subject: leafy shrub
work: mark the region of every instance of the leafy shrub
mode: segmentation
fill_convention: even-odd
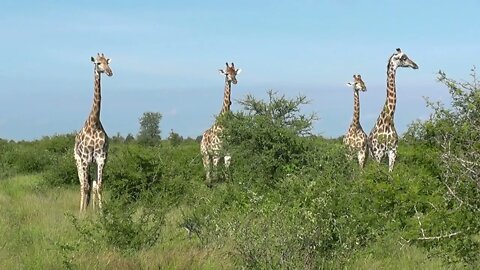
[[[155,244],[159,238],[165,221],[165,214],[167,210],[165,203],[159,200],[160,199],[148,198],[142,198],[141,203],[137,203],[125,202],[126,198],[123,198],[124,201],[116,200],[108,202],[102,210],[102,214],[98,222],[102,229],[103,239],[107,244],[119,248],[123,251],[134,251],[149,247]]]
[[[137,144],[129,144],[124,146],[112,148],[109,155],[109,160],[105,170],[106,187],[111,191],[112,196],[112,200],[116,200],[120,198],[127,198],[132,202],[137,201],[141,196],[143,192],[160,192],[158,190],[162,175],[162,170],[159,158],[159,150],[153,147],[144,147]]]
[[[442,208],[438,210],[441,218],[426,216],[422,213],[419,214],[431,223],[440,222],[444,226],[433,226],[424,221],[421,226],[432,226],[434,236],[421,243],[430,249],[439,251],[447,260],[453,261],[460,260],[470,265],[480,265],[480,242],[477,238],[480,230],[480,221],[477,217],[480,211],[480,127],[480,85],[474,68],[471,75],[472,82],[458,82],[447,77],[443,71],[439,72],[439,81],[447,87],[451,96],[451,103],[449,107],[437,102],[428,102],[427,104],[433,111],[428,120],[422,122],[418,121],[411,126],[406,135],[406,139],[414,144],[431,146],[435,151],[438,162],[438,184],[444,186],[443,193]]]
[[[46,169],[43,173],[43,177],[45,181],[45,184],[54,186],[65,185],[78,185],[79,182],[76,165],[73,153],[73,150],[72,150],[55,157],[55,162]]]
[[[276,92],[268,91],[268,101],[258,100],[250,95],[240,102],[245,110],[228,116],[223,121],[226,127],[225,138],[227,149],[233,157],[232,174],[239,182],[242,177],[245,181],[271,185],[288,173],[306,165],[309,156],[305,155],[311,145],[307,141],[302,135],[306,135],[310,132],[315,115],[308,116],[300,113],[300,106],[308,103],[304,96],[299,96],[291,101],[283,96],[278,96]]]

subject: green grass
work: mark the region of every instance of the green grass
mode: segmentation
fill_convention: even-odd
[[[182,214],[180,210],[175,210],[167,215],[167,223],[161,239],[154,247],[132,254],[126,255],[115,249],[102,247],[97,255],[78,241],[79,236],[71,221],[70,215],[78,216],[79,193],[76,188],[62,188],[48,189],[40,185],[42,177],[35,175],[26,175],[0,180],[0,236],[0,269],[64,269],[71,265],[73,269],[159,269],[216,269],[232,268],[231,262],[225,252],[217,250],[210,250],[201,246],[197,239],[188,237],[187,232],[180,226]],[[84,219],[96,218],[94,212],[90,208]]]
[[[223,249],[214,249],[203,247],[197,238],[188,236],[187,232],[180,226],[182,222],[182,212],[189,209],[176,208],[167,214],[165,227],[162,232],[162,236],[155,246],[130,254],[108,247],[99,247],[97,254],[79,241],[79,236],[71,221],[71,216],[78,217],[78,191],[75,187],[48,189],[41,185],[41,177],[37,175],[27,175],[14,177],[0,181],[0,248],[0,269],[64,269],[70,266],[74,269],[229,269],[236,268],[231,254],[233,250]],[[425,251],[420,248],[407,245],[402,246],[395,237],[385,237],[352,256],[342,268],[349,269],[462,269],[462,265],[453,265],[445,266],[440,259],[428,257]],[[90,209],[84,219],[92,219],[97,215]]]
[[[73,234],[69,224],[65,222],[64,215],[65,211],[73,211],[76,207],[77,192],[67,189],[43,190],[39,188],[40,176],[19,176],[0,182],[0,235],[4,236],[0,239],[0,261],[3,269],[43,269],[47,268],[54,269],[62,267],[61,258],[56,245],[67,239],[72,238]]]
[[[375,269],[379,270],[383,269],[394,270],[417,269],[427,270],[442,269],[464,269],[463,265],[457,264],[458,265],[453,264],[446,266],[440,258],[429,258],[422,249],[402,243],[402,240],[394,236],[388,236],[376,242],[371,246],[360,252],[351,260],[351,264],[346,267],[348,269],[356,269],[360,270]]]

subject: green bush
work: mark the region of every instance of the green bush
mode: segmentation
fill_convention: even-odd
[[[124,146],[120,146],[110,149],[109,159],[105,169],[105,187],[112,193],[112,200],[116,200],[119,198],[127,198],[132,202],[137,201],[141,196],[143,192],[159,192],[160,183],[163,173],[159,157],[159,149],[154,147],[144,147],[137,144],[129,144]]]
[[[103,239],[108,245],[118,248],[125,252],[136,251],[143,248],[147,248],[157,243],[162,231],[165,220],[165,214],[168,210],[167,205],[159,199],[149,196],[149,198],[142,198],[141,201],[133,204],[125,198],[113,200],[105,204],[98,222],[100,228],[102,229]]]
[[[303,95],[291,100],[282,96],[278,96],[276,92],[268,91],[268,101],[258,100],[249,95],[239,103],[244,107],[243,111],[225,117],[221,121],[226,127],[225,135],[226,149],[233,156],[232,177],[239,181],[251,182],[271,186],[288,173],[303,167],[309,162],[307,154],[311,145],[304,136],[310,132],[315,115],[300,114],[300,106],[309,103]]]
[[[78,185],[79,181],[78,177],[77,170],[72,148],[71,151],[67,151],[64,153],[59,154],[55,157],[55,161],[44,170],[43,172],[44,184],[54,186],[67,185]]]
[[[424,121],[418,121],[410,127],[405,137],[412,145],[426,145],[434,150],[429,151],[436,157],[437,163],[435,170],[438,176],[436,184],[442,186],[441,194],[443,198],[437,202],[434,213],[430,215],[422,212],[418,214],[424,220],[422,227],[428,226],[431,231],[428,240],[419,241],[420,244],[436,252],[450,261],[460,261],[471,266],[480,264],[480,242],[478,238],[480,230],[480,222],[478,218],[480,211],[480,127],[480,86],[475,69],[472,69],[471,82],[458,82],[447,77],[444,72],[439,72],[439,81],[447,87],[451,96],[451,103],[449,107],[437,102],[428,102],[427,104],[433,111],[428,120]]]

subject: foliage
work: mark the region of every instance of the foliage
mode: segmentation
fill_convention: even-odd
[[[475,67],[471,74],[472,82],[459,82],[449,78],[444,72],[439,71],[438,76],[439,81],[447,87],[451,97],[451,103],[449,107],[437,102],[430,102],[426,103],[433,111],[428,120],[422,122],[418,121],[411,126],[405,137],[409,142],[430,146],[438,155],[439,183],[444,186],[443,202],[446,206],[444,212],[449,215],[440,221],[444,224],[448,224],[449,228],[437,232],[437,241],[430,241],[425,245],[443,254],[447,259],[452,260],[452,254],[456,257],[477,265],[480,261],[479,253],[480,243],[477,238],[480,231],[480,222],[477,217],[480,211],[480,127],[480,84],[477,77]]]
[[[176,146],[180,145],[180,143],[184,140],[182,136],[181,136],[177,133],[172,130],[174,129],[172,129],[168,137],[168,140],[172,146]]]
[[[139,132],[137,136],[137,139],[140,144],[150,146],[154,146],[159,144],[161,140],[160,133],[160,122],[162,115],[158,112],[144,112],[142,117],[139,119],[140,127]]]
[[[300,96],[291,100],[272,91],[268,91],[268,101],[258,100],[250,95],[240,101],[243,111],[230,115],[221,120],[226,128],[225,139],[227,151],[235,157],[233,161],[234,165],[232,174],[234,178],[242,177],[247,182],[259,180],[270,186],[287,173],[291,172],[307,164],[308,140],[301,135],[307,135],[311,130],[315,115],[307,115],[300,113],[300,106],[308,104],[306,97]]]
[[[55,170],[59,169],[60,171],[57,176],[62,176],[63,170],[63,164],[57,164],[63,160],[65,154],[69,152],[73,159],[72,148],[74,137],[71,133],[66,135],[58,135],[50,137],[43,137],[42,139],[31,142],[27,142],[21,141],[19,142],[0,140],[0,149],[1,153],[0,158],[0,168],[5,168],[0,172],[0,176],[9,176],[17,174],[51,172],[55,174]],[[57,183],[68,181],[71,179],[64,180],[55,179],[56,184]]]
[[[108,162],[105,171],[106,184],[112,192],[112,199],[124,198],[134,202],[140,198],[143,192],[156,192],[162,177],[162,171],[160,166],[159,153],[155,147],[146,147],[136,144],[129,144],[123,147],[112,147]]]

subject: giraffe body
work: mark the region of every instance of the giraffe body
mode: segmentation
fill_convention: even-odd
[[[369,135],[368,140],[369,148],[373,157],[377,162],[381,162],[382,158],[387,154],[388,155],[389,169],[390,173],[392,171],[396,160],[398,144],[398,135],[394,123],[394,116],[396,105],[396,84],[395,86],[396,71],[398,67],[409,67],[414,69],[418,69],[418,65],[399,49],[397,49],[395,53],[390,57],[387,66],[387,97],[383,108],[372,130]]]
[[[210,185],[211,181],[211,175],[217,168],[219,161],[223,159],[226,168],[228,168],[230,164],[231,158],[230,154],[224,152],[222,137],[223,127],[215,121],[212,127],[208,129],[203,133],[200,148],[203,159],[203,163],[206,174],[207,183]],[[219,116],[226,114],[230,111],[231,101],[231,83],[236,84],[237,82],[236,76],[241,72],[241,69],[235,69],[233,62],[230,67],[226,62],[226,70],[219,69],[220,73],[225,76],[224,98],[222,108]]]
[[[91,111],[82,129],[77,135],[75,139],[74,155],[76,162],[77,170],[80,183],[80,212],[85,211],[90,199],[90,193],[92,193],[92,203],[94,209],[98,198],[98,205],[101,209],[102,203],[102,181],[104,165],[107,159],[108,149],[108,137],[100,121],[101,91],[101,86],[100,81],[101,77],[101,73],[105,73],[111,77],[113,73],[109,66],[111,60],[102,55],[98,54],[96,58],[92,57],[91,59],[94,64],[94,99]],[[90,186],[89,166],[93,163],[97,164],[97,174],[96,179],[92,181],[92,185]]]
[[[344,137],[343,142],[347,147],[349,151],[349,158],[352,158],[355,153],[357,154],[358,162],[361,168],[363,168],[368,154],[368,149],[367,136],[365,132],[364,132],[360,123],[360,110],[359,91],[366,91],[366,87],[360,75],[353,75],[354,82],[346,84],[353,87],[354,97],[354,109],[352,122],[345,136]]]

